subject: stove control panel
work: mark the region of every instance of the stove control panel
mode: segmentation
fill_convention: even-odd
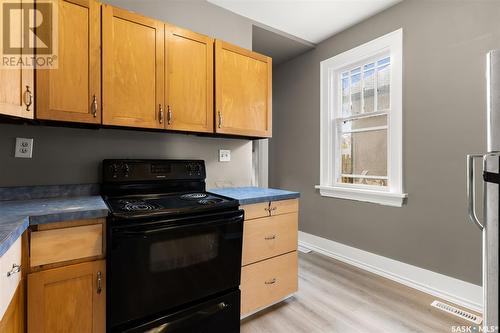
[[[204,169],[201,163],[195,162],[191,163],[186,164],[186,169],[187,173],[191,176],[201,176],[204,171]]]
[[[110,182],[146,181],[158,180],[204,180],[206,176],[205,166],[204,161],[200,160],[103,160],[103,182]]]

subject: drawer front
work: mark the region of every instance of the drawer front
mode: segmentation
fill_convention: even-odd
[[[0,319],[2,318],[13,297],[21,279],[21,273],[19,269],[13,268],[13,265],[21,266],[21,237],[19,237],[4,255],[0,259]]]
[[[288,199],[290,200],[275,201],[271,202],[270,205],[270,209],[271,215],[277,215],[298,212],[299,208],[298,201],[298,199]]]
[[[280,255],[297,249],[298,239],[298,213],[291,213],[275,216],[267,217],[245,221],[244,228],[242,262],[243,266],[265,259]]]
[[[264,217],[270,216],[269,203],[270,202],[263,202],[261,203],[252,204],[241,206],[241,207],[245,212],[245,220],[247,220]]]
[[[243,267],[242,272],[240,290],[241,288],[241,315],[245,315],[272,304],[297,291],[298,287],[298,271],[297,252],[295,251],[290,253]]]
[[[30,265],[31,267],[85,258],[99,256],[103,254],[103,224],[90,225],[32,232],[30,244]]]

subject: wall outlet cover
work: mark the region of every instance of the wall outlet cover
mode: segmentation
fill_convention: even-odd
[[[229,150],[219,149],[219,162],[229,162],[231,159],[231,150]]]
[[[32,158],[33,142],[33,138],[16,138],[15,155],[16,158]]]

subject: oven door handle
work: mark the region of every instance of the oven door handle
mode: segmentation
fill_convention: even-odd
[[[231,305],[225,302],[219,302],[208,307],[187,315],[181,318],[165,322],[151,329],[149,328],[145,330],[143,327],[139,327],[130,331],[134,333],[139,332],[145,332],[166,333],[176,331],[181,328],[186,328],[193,324],[193,322],[198,322],[203,319],[208,317],[213,316],[223,311],[226,311],[230,309]]]
[[[146,237],[149,235],[165,232],[166,231],[182,229],[193,227],[211,226],[215,226],[223,224],[231,223],[232,222],[236,222],[243,219],[243,216],[239,215],[234,217],[229,218],[210,221],[199,223],[192,223],[180,225],[162,227],[160,228],[137,230],[118,229],[114,234],[129,236],[141,236]]]

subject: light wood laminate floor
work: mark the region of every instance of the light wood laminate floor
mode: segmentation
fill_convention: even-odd
[[[452,325],[470,325],[472,324],[433,308],[429,305],[435,298],[431,296],[368,272],[316,253],[312,252],[307,254],[299,253],[299,291],[294,297],[243,320],[240,333],[300,333],[405,333],[416,332],[429,333],[452,332]]]

